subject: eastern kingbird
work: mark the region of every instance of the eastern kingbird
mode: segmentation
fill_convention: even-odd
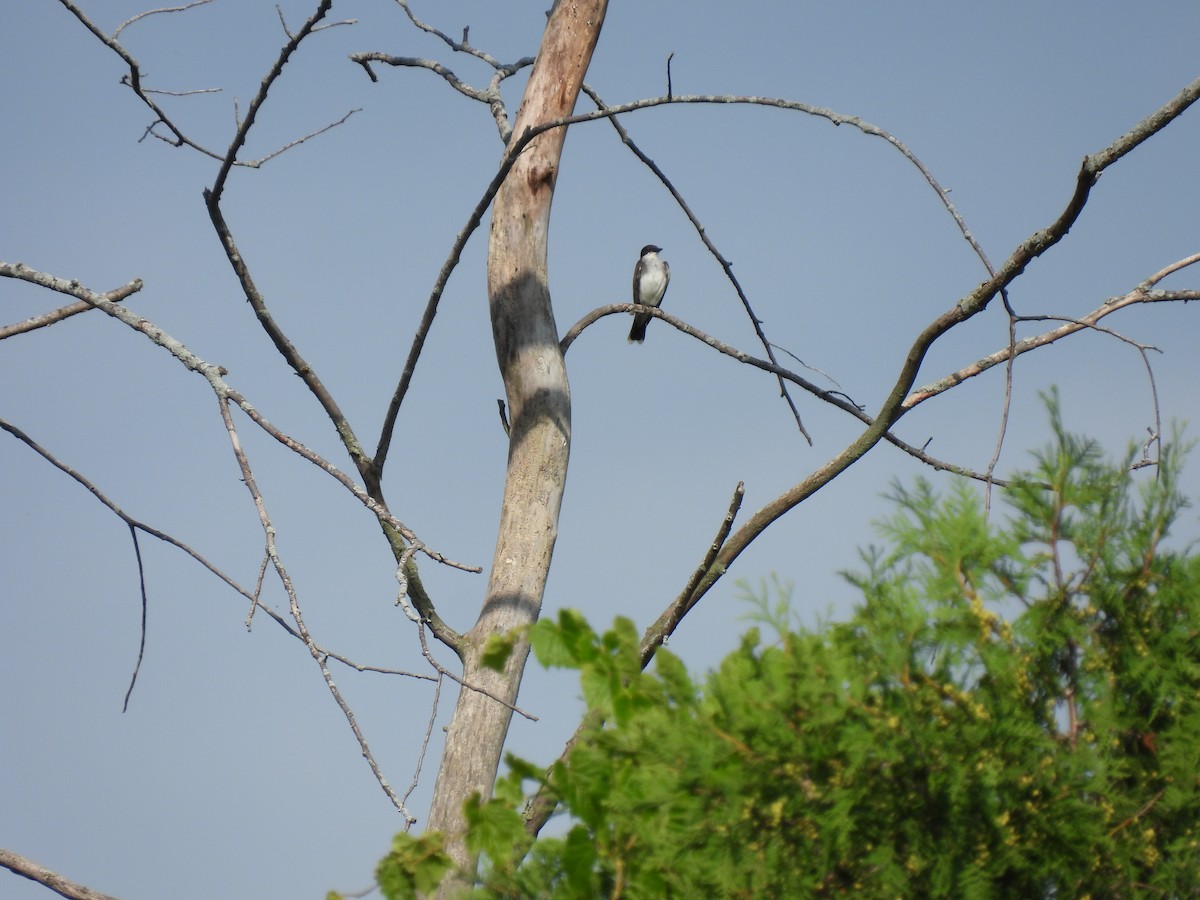
[[[651,244],[643,247],[634,271],[633,284],[633,303],[659,308],[670,280],[669,264],[658,255],[662,248]],[[640,343],[644,341],[647,327],[653,316],[636,313],[627,341]]]

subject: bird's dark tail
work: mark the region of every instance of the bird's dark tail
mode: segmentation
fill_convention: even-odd
[[[642,343],[645,338],[647,328],[649,323],[653,317],[648,315],[635,315],[627,341],[634,343]]]

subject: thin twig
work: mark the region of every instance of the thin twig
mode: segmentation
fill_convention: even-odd
[[[327,14],[334,0],[321,0],[317,8],[294,36],[290,37],[280,52],[272,67],[262,81],[259,89],[248,106],[246,114],[222,158],[220,169],[209,191],[213,198],[210,204],[219,203],[230,171],[235,163],[271,87],[280,76],[284,67],[301,43]]]
[[[1092,189],[1104,171],[1169,124],[1200,98],[1200,78],[1196,78],[1174,97],[1107,147],[1083,160],[1076,181],[1074,192],[1059,217],[1046,228],[1036,231],[1013,251],[994,276],[960,299],[921,332],[911,346],[893,387],[872,424],[856,439],[823,465],[755,513],[727,541],[711,571],[696,589],[697,598],[710,589],[746,547],[774,522],[834,479],[869,451],[908,410],[904,405],[926,353],[932,344],[946,332],[982,311],[997,295],[1017,278],[1033,260],[1044,254],[1064,237],[1082,213]]]
[[[424,621],[418,624],[418,633],[422,654],[426,660],[435,670],[439,675],[450,679],[464,688],[483,695],[506,707],[513,712],[518,714],[530,721],[539,721],[539,717],[526,711],[489,690],[467,681],[442,665],[432,654],[424,634]]]
[[[586,328],[605,316],[633,311],[661,319],[686,334],[702,342],[711,348],[740,362],[770,373],[800,387],[814,396],[849,414],[869,427],[875,420],[840,390],[825,390],[799,375],[768,360],[760,359],[722,342],[660,308],[648,308],[627,303],[597,307],[586,314],[567,331],[559,345],[564,353]],[[889,431],[884,436],[884,440],[937,471],[945,471],[975,480],[987,481],[989,475],[935,458],[924,451],[904,441]],[[991,479],[998,486],[1008,486],[1009,482],[999,479]]]
[[[442,265],[413,338],[403,370],[386,412],[372,463],[372,472],[366,483],[379,483],[390,448],[396,421],[436,314],[448,280],[458,264],[467,242],[479,226],[485,213],[520,154],[536,135],[547,129],[528,129],[520,138],[510,144],[497,171],[470,215],[467,222],[457,236],[447,258]]]
[[[222,367],[208,363],[196,355],[182,343],[148,320],[88,289],[77,281],[69,281],[30,268],[20,263],[10,264],[0,261],[0,277],[11,277],[37,284],[52,290],[79,298],[145,336],[154,343],[166,350],[188,369],[203,376],[219,399],[227,398],[271,437],[338,481],[382,521],[417,546],[418,551],[445,565],[472,573],[482,572],[481,567],[459,563],[428,547],[406,526],[341,470],[273,425],[243,396],[224,381]]]
[[[501,82],[534,63],[534,57],[524,57],[512,63],[502,63],[491,55],[470,45],[468,39],[469,27],[464,27],[461,41],[456,41],[443,32],[425,23],[417,18],[405,0],[396,0],[398,4],[415,27],[438,38],[453,52],[466,54],[486,63],[494,70],[487,88],[481,90],[473,88],[456,78],[447,78],[448,83],[465,95],[488,105],[502,142],[507,144],[511,135],[511,128],[504,99],[499,89]],[[435,72],[445,78],[446,74],[438,69],[439,64],[426,60],[414,60],[410,58],[406,62],[392,63],[390,59],[378,58],[379,61],[394,65],[417,65]],[[361,64],[372,81],[378,81],[364,54],[353,54],[351,59]]]
[[[423,737],[417,761],[409,787],[403,796],[402,801],[406,803],[418,786],[421,773],[437,719],[443,677],[440,672],[435,680],[434,695],[432,699],[430,714]]]
[[[164,96],[177,97],[186,97],[198,95],[223,93],[223,89],[219,88],[202,88],[183,90],[178,90],[156,89],[144,88],[146,93]]]
[[[313,641],[304,621],[294,583],[280,556],[276,542],[276,531],[267,511],[264,499],[257,486],[250,464],[239,439],[229,406],[229,397],[219,397],[218,404],[244,483],[252,498],[267,542],[267,550],[272,566],[288,598],[290,612],[296,627],[311,655],[318,665],[331,695],[344,715],[377,782],[385,794],[410,826],[416,821],[392,788],[379,766],[358,724],[355,716],[334,681],[327,665],[327,657]]]
[[[18,427],[0,418],[0,430],[4,430],[22,442],[48,462],[81,485],[101,503],[129,527],[141,531],[182,551],[193,559],[228,586],[248,599],[253,598],[251,594],[202,555],[188,545],[166,533],[131,516],[103,493],[93,482],[49,452]]]
[[[1023,320],[1051,319],[1065,321],[1064,325],[1041,334],[1017,340],[1013,346],[1003,348],[933,382],[914,389],[904,401],[904,409],[910,409],[1007,360],[1014,354],[1020,355],[1050,344],[1070,334],[1086,329],[1105,330],[1095,327],[1098,321],[1119,310],[1135,304],[1189,301],[1200,300],[1200,290],[1161,291],[1143,290],[1139,287],[1126,294],[1110,298],[1090,313],[1078,319],[1047,316],[1024,316]]]
[[[986,470],[988,476],[984,496],[984,514],[985,520],[990,518],[992,491],[992,478],[999,462],[1007,430],[1011,409],[1016,340],[1016,317],[1005,293],[1001,293],[1007,315],[1008,345],[1009,355],[1006,365],[1004,383],[1005,387],[996,442]]]
[[[350,60],[362,66],[375,81],[369,63],[380,62],[393,67],[423,68],[433,72],[441,77],[457,91],[470,99],[486,103],[488,99],[485,91],[473,87],[459,78],[451,69],[439,62],[427,58],[405,57],[379,52],[359,52],[350,55]]]
[[[217,89],[205,89],[188,92],[165,91],[147,88],[142,82],[143,74],[138,61],[123,46],[118,39],[119,32],[128,25],[145,16],[161,12],[181,11],[211,0],[204,0],[181,7],[152,10],[134,17],[121,25],[113,35],[108,35],[93,22],[73,0],[58,1],[95,36],[121,58],[129,68],[129,72],[122,77],[121,82],[131,88],[135,94],[154,114],[154,119],[146,129],[141,139],[152,136],[175,147],[186,146],[214,160],[221,162],[224,169],[230,166],[257,168],[281,153],[345,121],[349,114],[338,122],[325,126],[258,159],[245,161],[235,158],[242,144],[237,142],[224,152],[215,151],[190,138],[152,98],[151,94],[164,94],[170,96],[212,92]],[[323,29],[315,26],[307,27],[306,31],[284,48],[269,78],[273,82],[297,43],[309,34]],[[263,99],[269,84],[265,80],[255,100]],[[239,119],[238,132],[244,136],[241,128],[249,126]],[[170,134],[163,134],[155,129],[161,124]],[[353,20],[329,24],[352,24]],[[325,0],[325,6],[333,0]],[[320,16],[326,14],[318,9]],[[231,151],[235,157],[230,160]]]
[[[135,665],[124,699],[122,713],[127,711],[131,695],[137,680],[144,657],[147,629],[148,597],[146,588],[145,571],[136,526],[130,525],[129,529],[133,542],[139,578],[139,585],[141,601],[141,615],[139,648]]]
[[[187,544],[160,530],[129,515],[86,477],[57,458],[15,425],[0,418],[0,430],[4,430],[22,442],[48,462],[81,485],[104,506],[129,527],[155,538],[182,551],[240,595],[251,601],[252,609],[260,609],[292,637],[303,641],[302,636],[283,618],[260,600],[263,576],[270,559],[265,554],[254,591],[247,590]],[[322,654],[356,671],[408,677],[422,680],[435,681],[436,677],[425,674],[358,663],[339,653],[320,648]]]
[[[121,33],[125,28],[147,17],[158,14],[186,11],[195,7],[210,3],[213,0],[191,0],[193,1],[181,6],[160,8],[139,13],[124,21],[113,31],[112,40],[118,40]]]
[[[705,228],[678,190],[662,170],[631,138],[617,117],[613,116],[609,120],[622,141],[663,184],[690,222],[703,243],[721,267],[740,300],[756,334],[766,351],[771,363],[778,364],[773,347],[762,328],[762,320],[755,314],[748,297],[733,272],[732,264],[718,249]],[[788,404],[799,430],[811,447],[813,442],[801,419],[798,409],[782,378],[777,378],[781,394]],[[585,83],[583,89],[601,111],[608,107],[593,88]],[[668,97],[671,93],[669,58],[668,60]]]
[[[252,277],[244,255],[238,246],[225,219],[216,193],[206,189],[204,197],[211,222],[228,260],[257,319],[281,356],[299,377],[316,399],[333,425],[360,475],[368,470],[370,464],[347,418],[310,363],[306,360],[277,323]]]
[[[652,626],[646,630],[639,647],[642,669],[648,665],[658,647],[665,643],[694,605],[693,595],[697,586],[710,570],[729,535],[744,498],[744,482],[739,481],[733,492],[728,508],[715,536],[706,550],[704,558],[694,571],[682,591],[667,607]]]
[[[260,158],[246,163],[246,167],[257,168],[272,160],[281,154],[298,146],[343,124],[354,114],[362,111],[362,107],[351,109],[342,117],[289,142]]]
[[[28,319],[22,322],[0,328],[0,340],[19,334],[49,326],[57,322],[94,308],[92,304],[80,301],[59,308],[48,313]],[[135,279],[125,285],[104,293],[103,297],[111,302],[120,302],[143,288],[142,279]]]
[[[462,41],[456,41],[438,29],[427,24],[417,18],[409,6],[407,0],[396,0],[397,4],[401,7],[412,24],[420,30],[435,36],[442,40],[452,51],[469,54],[495,68],[502,68],[503,66],[499,61],[487,53],[470,45],[467,40],[468,29],[464,28]]]

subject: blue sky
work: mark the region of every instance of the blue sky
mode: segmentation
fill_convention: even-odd
[[[7,435],[0,435],[0,620],[10,686],[0,696],[0,845],[121,898],[301,897],[364,887],[400,820],[381,792],[305,649],[262,616],[247,634],[244,601],[175,550],[143,537],[150,606],[146,658],[127,714],[120,707],[139,643],[140,599],[129,531],[83,490]],[[995,264],[1063,209],[1082,156],[1103,148],[1193,80],[1200,7],[1193,3],[641,3],[612,6],[587,81],[611,104],[665,93],[665,56],[673,51],[674,92],[775,95],[862,117],[902,139],[940,180]],[[247,148],[253,158],[360,108],[343,126],[229,181],[224,213],[269,306],[371,444],[438,269],[493,173],[502,148],[489,114],[427,71],[381,68],[375,85],[346,56],[362,49],[437,58],[480,87],[489,71],[413,29],[393,2],[343,0],[331,18],[359,20],[306,42],[273,90]],[[791,111],[691,106],[644,110],[623,119],[633,138],[669,175],[735,269],[770,337],[874,412],[915,334],[985,275],[920,174],[883,141]],[[13,4],[0,35],[5,181],[0,256],[105,291],[138,277],[147,285],[126,304],[229,372],[228,380],[277,425],[349,471],[332,429],[256,325],[207,221],[200,191],[216,176],[214,160],[143,137],[150,115],[120,83],[123,65],[56,2]],[[622,614],[644,628],[683,585],[715,531],[736,482],[746,481],[745,516],[825,462],[859,432],[857,421],[796,393],[814,447],[801,440],[773,381],[656,322],[643,346],[627,346],[625,317],[608,317],[569,349],[574,435],[566,498],[545,609],[580,608],[598,626]],[[206,384],[131,330],[95,312],[0,344],[0,414],[87,476],[129,513],[191,544],[244,584],[253,584],[264,541]],[[494,409],[501,391],[486,313],[483,229],[452,278],[397,427],[385,487],[393,511],[433,547],[460,561],[490,565],[507,446]],[[555,196],[548,268],[560,331],[597,306],[626,300],[638,248],[656,242],[673,268],[665,308],[731,345],[760,354],[737,298],[669,195],[602,121],[571,129]],[[241,422],[241,433],[315,637],[360,663],[426,672],[412,628],[394,606],[394,564],[371,516],[339,486]],[[1196,222],[1200,113],[1193,109],[1104,175],[1072,233],[1012,288],[1020,312],[1081,315],[1200,247]],[[856,596],[837,576],[871,540],[889,482],[922,472],[899,451],[884,446],[771,528],[681,627],[669,646],[697,668],[714,665],[748,625],[735,580],[786,579],[803,620],[844,613]],[[197,141],[221,150],[284,40],[273,4],[218,2],[185,13],[148,18],[121,36],[156,88],[223,90],[163,102]],[[1117,456],[1154,421],[1148,381],[1137,352],[1110,337],[1088,333],[1019,360],[1001,474],[1023,464],[1048,435],[1037,392],[1059,386],[1069,427],[1097,436]],[[409,785],[433,699],[429,682],[332,670],[393,786]],[[1004,386],[996,369],[906,416],[898,433],[943,459],[982,469],[995,448]],[[1158,305],[1117,314],[1107,324],[1163,352],[1152,356],[1164,419],[1197,422],[1197,307]],[[535,54],[547,4],[416,3],[417,15],[505,61]],[[541,721],[514,720],[509,749],[540,762],[556,757],[580,710],[574,678],[531,665],[519,701]],[[918,380],[926,383],[1005,345],[1007,322],[997,306],[946,337],[928,356]],[[421,563],[442,615],[461,630],[473,623],[485,579]],[[3,323],[61,306],[61,297],[6,279],[0,286]],[[143,6],[85,1],[83,7],[107,32]],[[423,819],[439,755],[436,740],[409,806]],[[0,894],[20,900],[49,893],[1,872]],[[316,5],[281,4],[294,28]],[[1185,270],[1162,286],[1195,287],[1199,274]],[[520,75],[504,85],[511,111],[525,82]],[[1199,534],[1191,512],[1179,539]],[[454,703],[443,691],[439,727]],[[287,611],[274,584],[268,602]]]

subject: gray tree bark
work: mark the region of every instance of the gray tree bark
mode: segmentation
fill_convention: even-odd
[[[481,614],[465,638],[462,651],[465,681],[514,703],[530,647],[520,639],[501,673],[480,665],[486,639],[533,623],[539,614],[555,541],[569,455],[571,431],[570,392],[547,282],[547,244],[551,206],[566,128],[555,128],[539,135],[524,149],[495,198],[489,243],[488,270],[489,304],[498,363],[504,380],[511,423],[507,475],[494,558]],[[435,787],[427,828],[446,832],[450,856],[469,873],[476,863],[465,847],[463,802],[473,794],[490,798],[512,713],[510,708],[476,690],[460,690]],[[571,115],[603,23],[607,0],[558,0],[552,11],[509,142],[515,141],[529,128]],[[461,884],[448,879],[438,896],[452,896]]]

